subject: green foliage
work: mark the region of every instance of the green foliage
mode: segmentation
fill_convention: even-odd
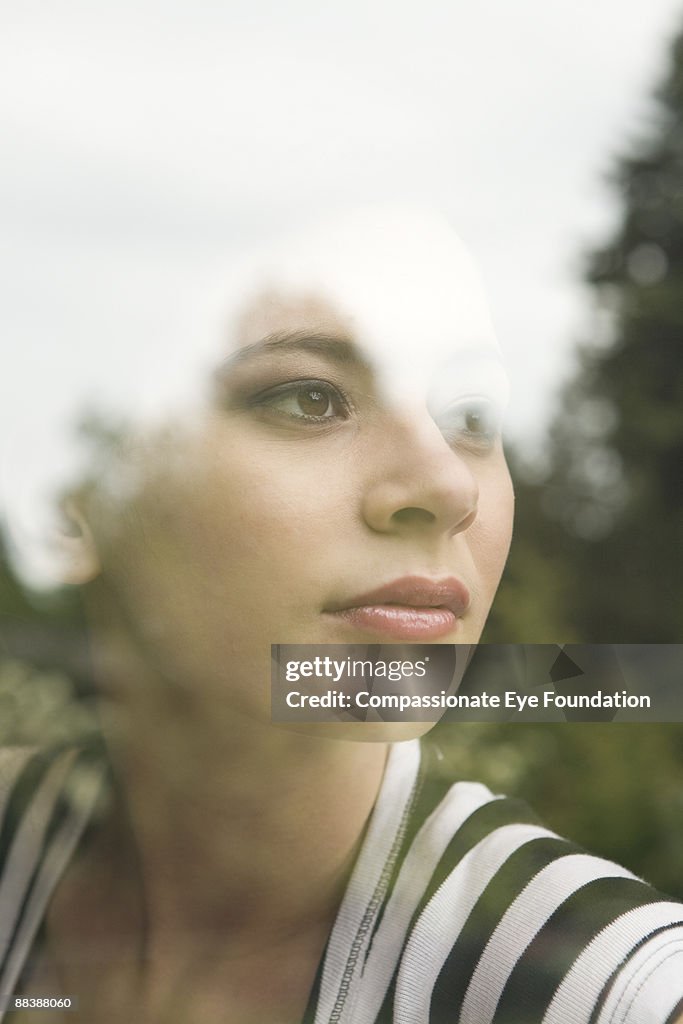
[[[80,605],[77,592],[71,587],[36,593],[23,585],[9,562],[0,535],[0,746],[24,745],[46,747],[58,744],[81,743],[90,739],[97,731],[94,709],[86,697],[88,672]]]
[[[523,465],[515,466],[518,480],[518,527],[508,575],[502,589],[491,639],[503,638],[535,641],[552,638],[556,643],[577,637],[587,642],[674,643],[681,639],[683,592],[680,569],[683,535],[683,34],[673,43],[671,71],[657,94],[659,102],[651,129],[618,164],[611,180],[622,202],[622,217],[611,241],[588,258],[586,276],[594,291],[599,338],[579,350],[577,371],[565,389],[560,411],[550,431],[541,481],[531,478]],[[532,592],[536,586],[549,595],[548,605],[536,603]]]
[[[509,563],[485,637],[496,642],[681,643],[683,619],[683,214],[683,34],[673,43],[670,73],[658,93],[659,105],[650,131],[618,165],[611,179],[622,200],[622,219],[611,241],[588,259],[586,275],[595,295],[596,339],[579,350],[577,371],[564,390],[560,410],[551,428],[542,468],[525,466],[512,452],[511,464],[517,492],[516,530]],[[455,767],[464,776],[485,779],[493,789],[522,795],[552,827],[597,853],[627,865],[663,890],[683,897],[680,852],[683,846],[683,725],[563,725],[451,726],[445,742]]]
[[[80,744],[89,742],[97,731],[95,713],[85,700],[77,698],[73,682],[63,672],[38,670],[25,662],[7,659],[0,662],[0,746],[34,746],[44,748],[56,745]]]

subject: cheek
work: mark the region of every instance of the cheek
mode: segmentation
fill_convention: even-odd
[[[176,587],[207,590],[217,597],[238,585],[242,597],[267,585],[271,591],[277,583],[291,585],[295,578],[315,577],[316,562],[335,542],[351,500],[349,476],[332,453],[312,457],[309,447],[295,444],[289,446],[240,444],[238,437],[195,452],[195,458],[188,458],[184,473],[155,481],[139,496],[129,532],[135,537],[131,552],[133,564],[148,564],[153,571],[176,576]]]
[[[103,557],[105,577],[125,612],[127,626],[147,660],[184,687],[196,685],[219,694],[225,690],[226,666],[230,666],[230,700],[261,712],[266,705],[270,666],[270,644],[288,636],[301,637],[302,622],[308,630],[329,579],[329,562],[350,505],[348,476],[330,454],[312,463],[311,454],[303,449],[286,452],[271,444],[260,453],[250,446],[225,445],[184,458],[180,471],[154,474],[119,518],[116,540]],[[262,684],[252,688],[254,677]]]
[[[321,554],[320,547],[328,545],[348,512],[351,487],[334,454],[312,453],[308,446],[294,445],[286,449],[271,444],[252,452],[249,460],[228,451],[219,459],[216,471],[210,474],[202,500],[194,518],[205,522],[206,546],[210,545],[213,537],[228,535],[230,548],[236,549],[237,557],[264,563],[264,568],[277,573],[279,564],[296,559],[300,571],[305,567],[300,561],[304,555],[309,562]]]
[[[487,590],[487,595],[491,600],[500,580],[508,554],[512,536],[514,508],[514,493],[507,468],[504,464],[493,472],[483,474],[480,483],[479,514],[471,529],[471,546],[480,577]]]

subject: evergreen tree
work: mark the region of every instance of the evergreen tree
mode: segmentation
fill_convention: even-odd
[[[683,636],[683,32],[673,43],[669,71],[655,98],[651,126],[618,163],[610,180],[620,199],[620,217],[612,239],[586,261],[586,279],[595,297],[595,332],[579,352],[577,369],[561,397],[560,410],[549,433],[544,467],[525,467],[513,451],[510,460],[517,496],[516,526],[510,560],[485,636],[490,642],[678,643]],[[483,726],[468,740],[477,771],[482,765],[514,771],[510,779],[490,782],[524,796],[554,828],[607,857],[624,863],[668,892],[681,895],[680,849],[683,827],[680,811],[680,775],[683,756],[683,723],[626,725]]]
[[[618,163],[612,177],[623,211],[612,241],[588,259],[586,277],[596,297],[596,337],[581,348],[577,373],[565,389],[561,410],[550,432],[546,478],[540,483],[521,479],[518,488],[518,530],[510,568],[488,639],[641,643],[680,641],[683,626],[683,32],[674,42],[670,70],[656,97],[652,127]],[[549,600],[534,601],[533,593],[544,593]]]

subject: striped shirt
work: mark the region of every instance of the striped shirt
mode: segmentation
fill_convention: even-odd
[[[411,742],[394,745],[366,837],[332,931],[304,1024],[592,1024],[665,1024],[683,1013],[683,904],[667,900],[627,870],[585,852],[542,827],[521,801],[496,797],[479,783],[450,783],[433,763],[439,754],[432,745]]]
[[[0,748],[0,1022],[5,1020],[8,1001],[17,990],[22,973],[28,965],[49,901],[85,830],[101,788],[104,772],[98,758],[90,752],[71,749],[44,753],[31,748]]]
[[[665,899],[625,869],[588,854],[542,827],[520,801],[496,797],[478,783],[451,783],[438,768],[438,753],[432,745],[411,741],[392,747],[378,799],[323,957],[304,1018],[304,1024],[616,1024],[666,1024],[683,1012],[683,904]],[[0,751],[0,993],[5,999],[20,988],[48,903],[87,826],[102,783],[102,772],[92,754],[68,750],[49,755],[15,749]]]

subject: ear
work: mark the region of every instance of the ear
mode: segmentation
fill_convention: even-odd
[[[61,557],[62,567],[61,578],[64,583],[80,585],[90,582],[98,576],[101,570],[101,565],[95,539],[85,514],[76,499],[70,497],[64,500],[61,507],[63,523],[56,540]]]

